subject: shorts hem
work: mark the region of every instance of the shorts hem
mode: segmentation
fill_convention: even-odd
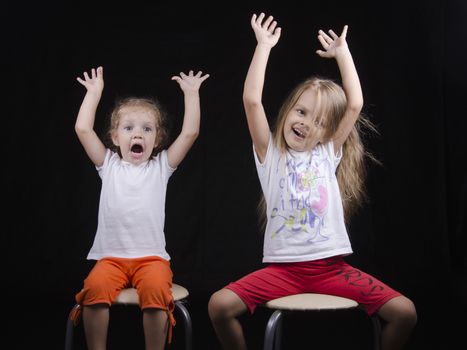
[[[402,293],[396,292],[385,296],[379,303],[378,305],[373,306],[369,307],[365,307],[366,311],[369,316],[373,316],[374,314],[378,312],[381,307],[390,300],[395,298],[402,295],[400,294]]]
[[[237,289],[237,288],[230,285],[229,285],[225,287],[224,288],[229,290],[235,293],[242,301],[246,306],[251,315],[252,314],[253,314],[257,306],[250,303],[247,302],[247,298],[244,296],[242,294],[241,290]]]

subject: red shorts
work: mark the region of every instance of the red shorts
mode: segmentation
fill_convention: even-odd
[[[332,257],[314,261],[285,263],[273,263],[264,268],[251,273],[240,279],[227,285],[226,288],[236,293],[243,301],[252,314],[256,307],[270,300],[285,296],[302,293],[316,293],[334,295],[353,299],[363,307],[370,316],[377,311],[387,301],[401,294],[370,275],[359,270],[346,263],[341,257]]]

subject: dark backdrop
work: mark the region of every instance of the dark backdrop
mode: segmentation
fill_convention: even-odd
[[[264,95],[267,113],[273,118],[287,92],[302,79],[315,73],[339,80],[336,62],[319,58],[314,52],[320,46],[316,38],[318,28],[340,30],[345,23],[349,25],[348,41],[360,75],[365,101],[364,111],[377,126],[380,134],[366,139],[368,149],[382,161],[383,166],[369,165],[367,184],[370,199],[348,225],[355,253],[347,260],[383,280],[415,301],[420,319],[409,344],[409,349],[454,349],[457,342],[465,344],[466,269],[465,236],[467,142],[465,138],[467,57],[466,3],[462,0],[398,1],[345,1],[242,5],[227,2],[214,5],[147,2],[72,5],[7,3],[3,13],[3,82],[7,139],[2,151],[7,155],[4,165],[6,227],[3,233],[5,303],[7,331],[14,348],[25,349],[32,345],[55,350],[63,346],[66,316],[92,264],[85,259],[95,234],[100,179],[74,133],[74,123],[85,90],[74,78],[93,67],[104,65],[105,87],[95,124],[101,134],[107,126],[107,115],[116,97],[132,94],[157,96],[170,113],[172,137],[180,131],[183,112],[183,96],[177,84],[169,78],[180,71],[201,70],[212,75],[201,87],[202,120],[200,137],[169,182],[166,207],[167,250],[171,255],[175,281],[190,289],[189,309],[194,321],[194,349],[215,349],[219,347],[206,312],[209,296],[224,285],[262,266],[262,238],[257,222],[256,207],[260,192],[241,96],[244,79],[256,42],[249,23],[251,13],[263,11],[276,17],[283,29],[281,40],[273,50],[268,67]],[[284,338],[290,350],[318,346],[370,349],[371,334],[367,318],[357,313],[292,318],[287,324]],[[109,348],[143,348],[139,313],[112,311]],[[242,317],[251,349],[260,349],[268,313],[260,309],[255,315]],[[173,348],[183,348],[183,334],[176,327]],[[83,347],[82,335],[75,340]]]

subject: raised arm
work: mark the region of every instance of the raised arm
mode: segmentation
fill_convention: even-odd
[[[262,97],[266,68],[271,49],[276,45],[280,37],[281,32],[281,28],[277,27],[277,23],[271,15],[264,21],[265,14],[261,13],[259,16],[253,15],[251,19],[251,25],[254,31],[257,43],[253,57],[251,62],[249,68],[244,85],[243,98],[243,102],[250,134],[258,157],[261,162],[263,161],[267,150],[270,132],[268,121],[262,103]]]
[[[104,160],[106,150],[104,145],[94,130],[94,124],[96,111],[101,97],[104,85],[103,74],[103,68],[98,66],[97,70],[92,68],[90,77],[87,72],[84,72],[84,79],[77,77],[78,82],[84,86],[88,90],[81,105],[75,124],[75,131],[88,156],[96,166],[101,166]]]
[[[317,54],[326,58],[335,58],[337,62],[341,77],[344,91],[346,95],[347,105],[344,116],[336,132],[333,137],[334,149],[337,152],[343,144],[347,138],[359,116],[363,105],[363,96],[359,79],[354,62],[346,41],[348,26],[345,25],[340,36],[329,30],[329,36],[324,31],[319,30],[318,38],[324,50],[316,50]]]
[[[168,160],[169,164],[172,168],[176,168],[184,158],[198,136],[200,127],[200,108],[199,89],[201,85],[209,76],[209,74],[202,75],[200,70],[195,76],[192,70],[190,70],[188,75],[181,72],[179,76],[173,76],[171,79],[177,81],[184,95],[184,104],[185,108],[182,129],[179,135],[168,149]]]

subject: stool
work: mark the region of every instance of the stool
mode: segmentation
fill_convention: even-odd
[[[172,293],[174,301],[175,310],[178,310],[182,316],[184,323],[185,345],[186,343],[185,350],[192,350],[192,321],[187,309],[184,305],[189,294],[188,290],[182,286],[177,284],[172,284]],[[116,300],[113,303],[113,305],[117,304],[128,305],[139,305],[139,298],[135,288],[126,288],[119,293]],[[71,350],[73,346],[73,335],[74,325],[72,320],[68,316],[66,328],[65,345],[65,350]],[[74,309],[78,307],[77,303],[73,308]]]
[[[293,312],[300,311],[304,312],[311,311],[316,311],[352,309],[358,307],[358,302],[347,298],[324,294],[308,293],[302,293],[283,297],[272,300],[262,305],[269,309],[275,310],[269,318],[265,332],[264,345],[264,350],[279,350],[281,346],[281,332],[282,320],[284,312]],[[381,327],[378,316],[374,315],[371,318],[373,329],[374,346],[375,350],[380,350]]]

